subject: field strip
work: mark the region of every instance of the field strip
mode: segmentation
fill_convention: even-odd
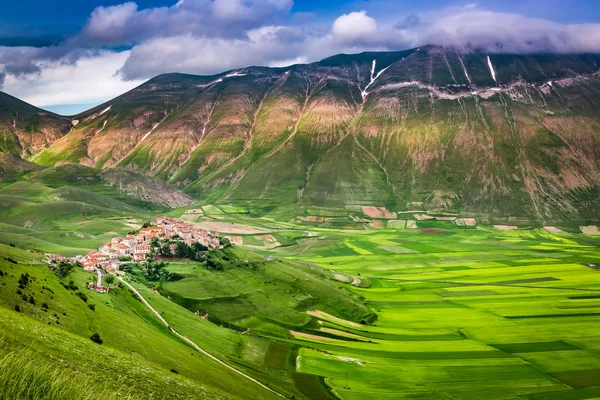
[[[374,279],[392,281],[418,282],[425,283],[440,283],[453,284],[467,286],[487,286],[512,287],[538,289],[560,290],[575,291],[600,292],[600,289],[579,288],[565,287],[536,286],[532,285],[513,284],[491,283],[471,282],[467,282],[443,280],[412,279],[400,278],[390,278],[384,277],[368,276],[369,279]]]
[[[153,308],[139,292],[130,284],[120,277],[116,276],[118,280],[124,284],[135,293],[151,312],[155,314],[158,318],[170,331],[200,352],[214,361],[237,373],[262,387],[263,388],[281,397],[286,398],[285,396],[248,375],[232,366],[219,359],[200,347],[195,342],[179,333],[170,326],[157,310]]]

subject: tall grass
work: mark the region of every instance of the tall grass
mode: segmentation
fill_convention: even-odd
[[[0,399],[21,400],[90,400],[105,399],[109,400],[126,399],[134,398],[120,390],[105,385],[101,387],[82,372],[72,370],[51,361],[42,361],[30,352],[0,352]],[[90,375],[100,373],[97,371],[89,371]]]

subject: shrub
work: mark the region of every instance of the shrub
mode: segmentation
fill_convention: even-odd
[[[110,284],[114,283],[115,279],[115,277],[114,276],[109,274],[110,275],[106,275],[104,278],[105,283],[109,286]]]
[[[88,304],[88,308],[93,311],[95,311],[95,305],[93,304]]]
[[[26,274],[21,274],[21,276],[18,281],[19,285],[19,287],[23,288],[28,286],[30,279],[30,277],[28,273],[24,273]]]
[[[103,341],[100,337],[98,333],[95,333],[91,335],[90,339],[94,342],[98,344],[102,344],[103,342]]]
[[[85,294],[81,292],[77,292],[76,294],[82,301],[87,302],[88,299],[86,294]]]
[[[73,264],[67,262],[61,261],[58,265],[55,271],[57,276],[61,279],[63,279],[67,277],[71,272],[73,268]]]
[[[16,312],[20,312],[20,307],[19,305],[15,305],[14,308],[14,309]]]

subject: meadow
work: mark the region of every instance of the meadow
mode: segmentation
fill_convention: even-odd
[[[128,290],[116,286],[107,296],[83,290],[95,276],[76,270],[69,279],[89,297],[86,302],[65,287],[47,267],[42,258],[23,249],[67,255],[83,254],[117,235],[122,235],[160,214],[189,219],[237,241],[224,271],[211,271],[200,263],[172,259],[166,268],[185,277],[174,282],[149,282],[137,273],[126,278],[173,327],[217,357],[290,398],[331,399],[550,399],[600,399],[600,271],[585,264],[600,264],[600,239],[580,232],[577,226],[560,226],[559,234],[526,225],[514,230],[495,229],[491,225],[461,226],[449,221],[384,221],[342,210],[308,209],[303,220],[293,208],[286,217],[253,215],[256,209],[235,204],[197,204],[170,210],[129,198],[97,184],[66,186],[46,178],[1,183],[0,188],[0,242],[17,246],[0,245],[0,269],[9,274],[0,276],[0,360],[19,360],[20,370],[1,370],[0,395],[18,398],[29,385],[53,398],[92,398],[97,395],[125,398],[217,398],[221,397],[268,398],[267,393],[203,357],[171,334]],[[23,299],[16,280],[24,272],[35,278],[27,294],[35,295],[35,305]],[[101,352],[89,338],[96,331],[104,341]],[[67,384],[75,379],[85,383],[79,391]]]

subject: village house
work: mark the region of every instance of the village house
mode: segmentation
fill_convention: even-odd
[[[102,285],[99,286],[94,283],[89,283],[88,285],[88,289],[93,290],[100,293],[108,293],[110,289],[109,288]]]
[[[159,216],[154,224],[141,229],[137,235],[129,234],[123,238],[115,237],[108,243],[103,244],[98,251],[92,251],[83,257],[79,256],[79,260],[86,271],[94,272],[99,268],[103,268],[112,273],[121,273],[119,257],[130,256],[134,262],[145,262],[151,250],[151,242],[154,237],[160,239],[173,237],[177,234],[188,246],[196,242],[210,248],[222,248],[218,233],[213,235],[210,231],[197,228],[191,223],[181,220]],[[49,259],[61,260],[66,258],[57,255],[47,254]],[[176,250],[176,244],[172,242],[169,246],[172,253]]]

